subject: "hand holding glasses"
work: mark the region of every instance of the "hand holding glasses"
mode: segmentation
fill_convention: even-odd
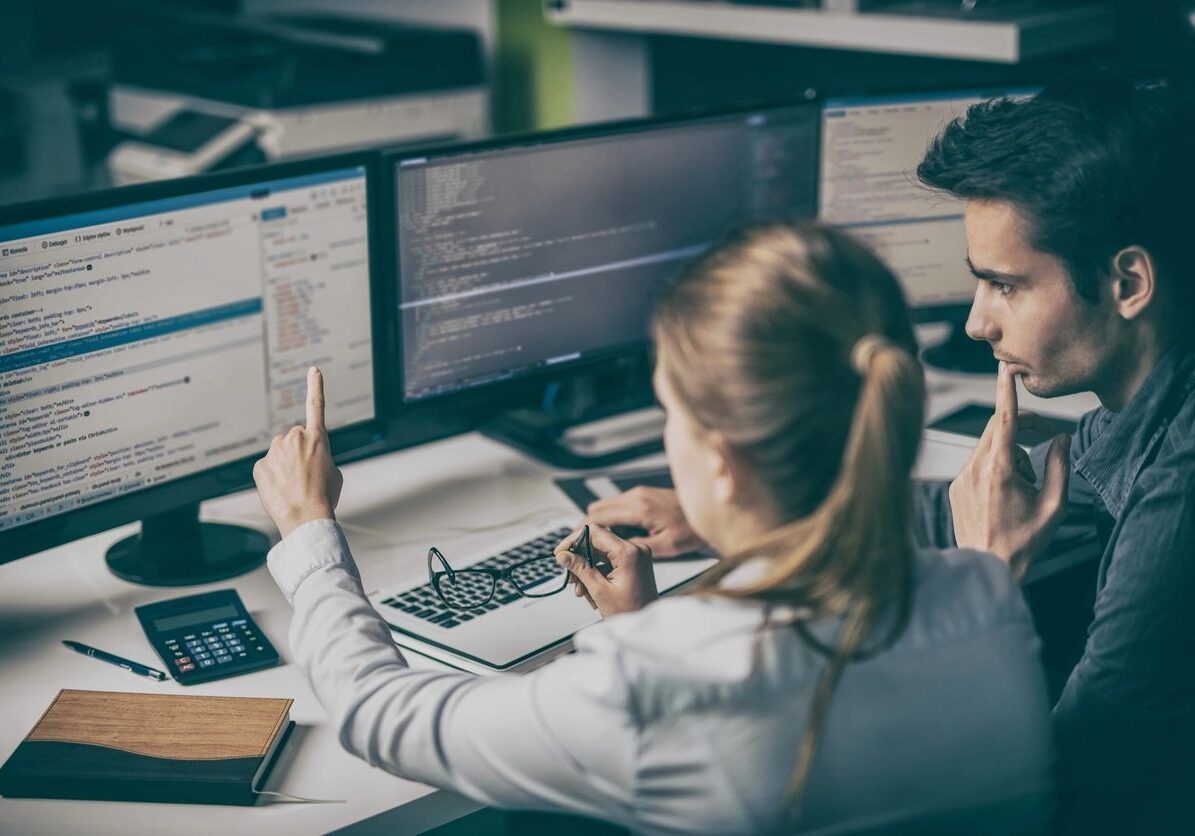
[[[519,594],[529,598],[543,598],[559,593],[568,585],[570,573],[561,567],[552,553],[532,557],[499,570],[486,568],[453,569],[439,549],[434,546],[428,552],[428,569],[431,586],[446,606],[458,610],[469,610],[487,604],[494,598],[499,582],[504,581],[510,584]],[[584,557],[588,566],[595,567],[588,524],[570,551]]]

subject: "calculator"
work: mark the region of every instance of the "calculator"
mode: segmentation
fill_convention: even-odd
[[[227,589],[154,603],[134,608],[137,616],[150,642],[173,678],[181,684],[188,685],[237,675],[278,664],[279,655],[249,614],[235,590]]]

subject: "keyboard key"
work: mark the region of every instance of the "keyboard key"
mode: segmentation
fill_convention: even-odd
[[[448,629],[459,625],[459,622],[451,619],[447,619],[439,623],[439,626],[443,628]]]

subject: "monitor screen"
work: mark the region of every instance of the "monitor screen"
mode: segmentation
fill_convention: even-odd
[[[0,532],[261,453],[274,435],[304,420],[305,370],[314,363],[326,371],[328,428],[334,429],[375,418],[365,166],[348,167],[0,226],[0,509]]]
[[[852,232],[879,253],[900,278],[912,307],[929,308],[970,304],[975,283],[965,265],[966,248],[962,202],[926,189],[918,182],[915,171],[933,138],[954,118],[964,114],[967,107],[995,95],[1028,95],[1032,90],[947,92],[825,99],[822,110],[819,217],[826,222]]]
[[[645,346],[653,295],[662,283],[736,223],[766,216],[812,215],[815,208],[817,107],[804,105],[675,122],[646,123],[545,139],[525,139],[429,156],[394,160],[404,401],[411,402]]]

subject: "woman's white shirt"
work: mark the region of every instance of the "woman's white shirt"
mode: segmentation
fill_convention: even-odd
[[[269,569],[295,610],[289,636],[292,653],[336,726],[346,750],[394,774],[454,790],[492,806],[561,811],[593,816],[648,833],[756,833],[785,829],[784,798],[823,660],[791,627],[771,623],[761,604],[709,596],[679,596],[660,600],[641,611],[608,618],[575,636],[576,652],[529,674],[479,677],[464,673],[409,669],[387,626],[367,602],[346,542],[333,520],[318,520],[296,529],[270,552]],[[1014,797],[1050,798],[1053,766],[1048,699],[1030,614],[1006,567],[991,555],[954,550],[920,552],[911,622],[896,644],[873,657],[847,666],[834,694],[801,810],[800,831],[900,820],[939,808],[967,808]]]

